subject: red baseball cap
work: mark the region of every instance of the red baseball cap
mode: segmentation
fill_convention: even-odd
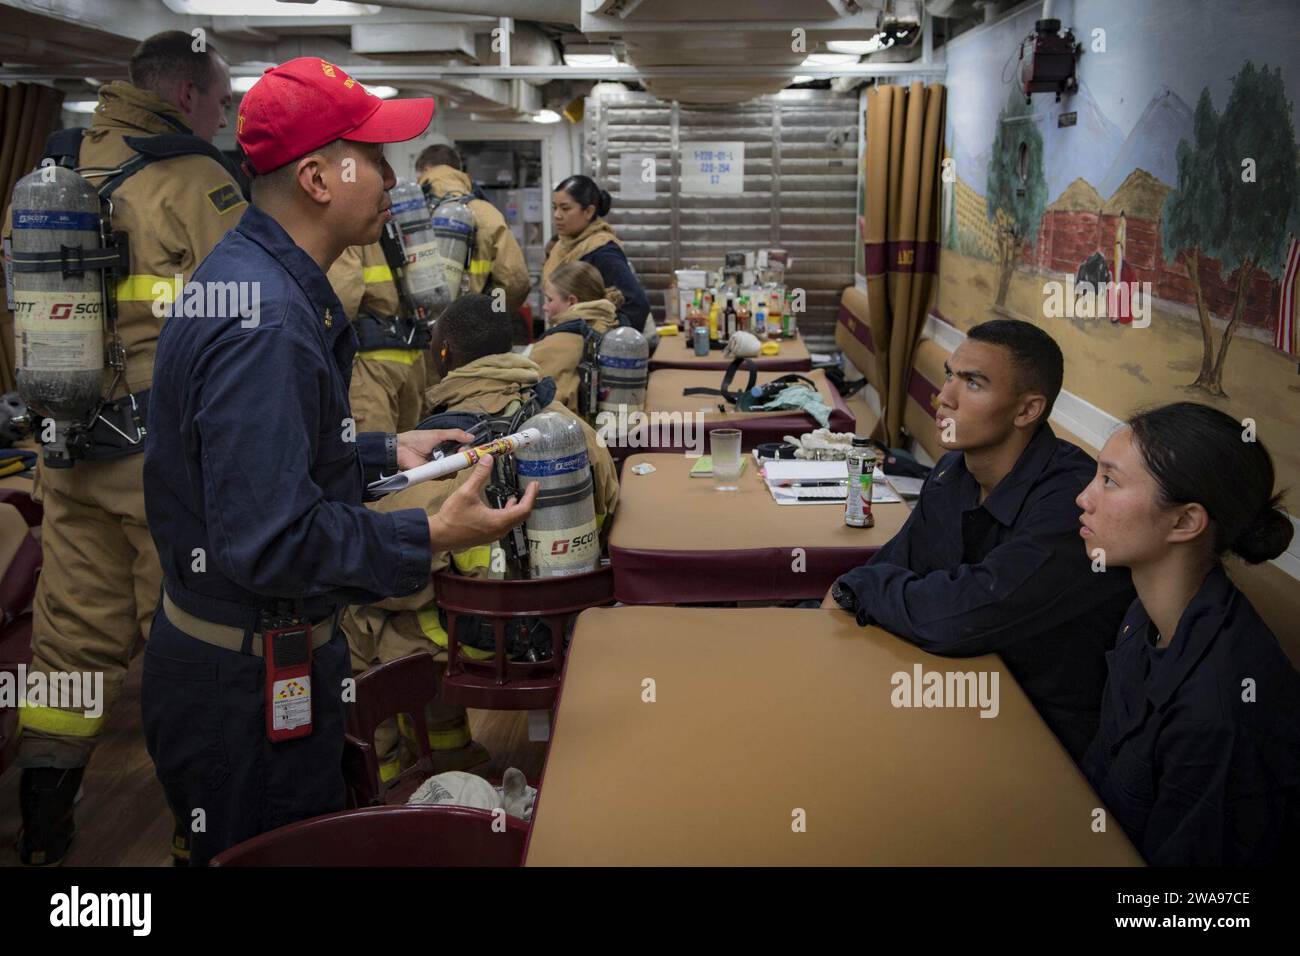
[[[402,142],[420,135],[431,121],[436,103],[429,97],[386,101],[373,95],[338,66],[317,57],[300,57],[268,69],[242,99],[237,118],[236,137],[254,173],[266,174],[339,138],[372,143]]]

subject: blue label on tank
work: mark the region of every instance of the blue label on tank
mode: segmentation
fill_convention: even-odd
[[[469,224],[456,220],[450,219],[443,217],[434,216],[432,221],[435,228],[447,229],[467,235],[470,231]]]
[[[625,369],[642,369],[646,367],[648,359],[644,358],[626,358],[603,355],[599,355],[598,360],[600,365],[605,367]]]
[[[578,454],[557,459],[529,460],[517,457],[517,470],[520,475],[532,478],[555,476],[588,469],[589,465],[587,453],[583,451]]]
[[[100,217],[97,213],[53,210],[14,210],[13,215],[13,226],[17,229],[81,230],[98,232],[100,228]]]
[[[427,210],[427,206],[422,199],[413,199],[393,204],[390,208],[390,212],[394,216],[414,210]]]

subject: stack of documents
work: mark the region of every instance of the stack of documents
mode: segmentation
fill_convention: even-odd
[[[844,504],[847,494],[847,463],[842,461],[770,460],[763,467],[764,480],[775,501],[781,505],[812,504]],[[889,484],[883,472],[878,467],[874,472],[872,486],[872,503],[901,502],[901,498]]]

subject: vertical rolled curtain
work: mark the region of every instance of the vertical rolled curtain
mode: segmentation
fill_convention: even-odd
[[[0,141],[0,208],[8,209],[15,184],[38,164],[47,136],[60,126],[63,93],[55,88],[31,83],[0,86],[0,127],[3,137]],[[15,389],[14,320],[7,307],[7,294],[0,298],[0,394]]]
[[[881,85],[868,90],[866,113],[866,167],[864,253],[867,288],[872,327],[888,330],[877,344],[877,363],[882,372],[884,413],[877,432],[891,446],[899,446],[910,365],[934,290],[938,266],[941,165],[945,86],[915,82],[908,87]]]

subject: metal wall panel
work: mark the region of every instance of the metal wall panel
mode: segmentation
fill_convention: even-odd
[[[713,107],[662,102],[643,92],[587,99],[583,168],[614,196],[609,218],[658,313],[665,306],[664,294],[675,268],[720,266],[726,250],[785,247],[794,261],[786,284],[806,290],[807,311],[800,324],[814,349],[831,350],[840,291],[853,282],[856,217],[857,98],[820,91],[801,91],[798,96],[763,97],[743,104]],[[681,195],[678,189],[677,145],[694,140],[739,140],[745,143],[744,193],[737,195]],[[620,157],[625,152],[655,155],[655,199],[632,200],[621,197]],[[854,131],[845,146],[836,148],[827,141],[831,131],[848,127]]]

